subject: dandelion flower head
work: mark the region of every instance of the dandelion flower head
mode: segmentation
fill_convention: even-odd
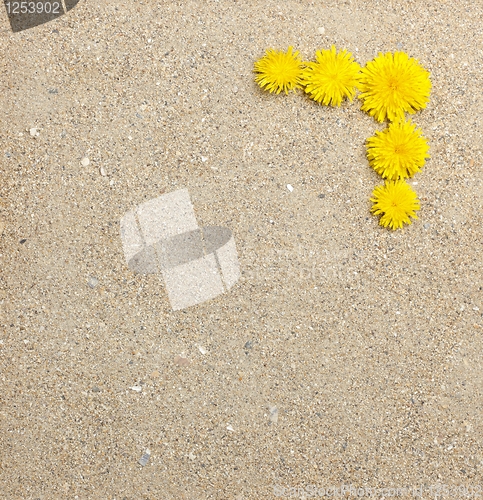
[[[394,230],[403,227],[403,223],[411,224],[411,218],[418,219],[415,213],[420,207],[416,192],[403,180],[397,180],[395,181],[386,181],[384,185],[377,186],[373,191],[371,201],[374,203],[371,212],[375,215],[381,215],[379,224],[385,227],[389,227]]]
[[[428,101],[431,88],[431,83],[428,72],[422,67],[416,59],[410,57],[404,52],[391,53],[381,54],[371,61],[362,69],[359,87],[361,91],[359,97],[363,102],[361,109],[367,112],[379,122],[386,120],[393,121],[398,118],[404,118],[405,111],[412,114],[421,109],[425,108]]]
[[[367,156],[370,164],[376,172],[384,178],[391,180],[396,180],[400,178],[407,178],[411,177],[423,167],[428,156],[429,146],[425,137],[422,136],[422,131],[409,121],[399,120],[389,124],[388,128],[381,132],[377,131],[375,135],[367,140]]]
[[[255,80],[261,88],[269,92],[278,94],[283,91],[287,94],[291,90],[300,87],[301,75],[303,64],[298,51],[293,52],[293,47],[290,46],[286,52],[271,49],[267,49],[265,54],[262,58],[255,62],[254,70],[257,75]]]
[[[316,62],[307,62],[302,75],[302,82],[305,88],[305,92],[314,100],[325,105],[340,106],[344,97],[353,100],[357,86],[359,74],[361,69],[358,63],[354,61],[353,55],[345,50],[337,52],[335,46],[332,46],[330,50],[321,50],[316,52]]]

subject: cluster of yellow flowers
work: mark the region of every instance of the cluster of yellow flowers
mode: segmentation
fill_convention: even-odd
[[[388,121],[388,127],[382,132],[377,131],[367,142],[367,158],[373,169],[385,179],[385,184],[376,187],[372,195],[372,214],[381,215],[380,225],[394,229],[402,228],[404,223],[410,224],[420,207],[417,195],[405,180],[420,171],[429,155],[429,146],[420,129],[405,118],[405,113],[413,114],[427,105],[431,88],[429,73],[413,58],[402,52],[380,54],[363,68],[354,60],[353,55],[345,50],[337,51],[334,45],[328,50],[316,51],[316,62],[304,62],[291,46],[286,52],[269,49],[263,57],[255,63],[256,81],[262,89],[278,94],[302,87],[310,98],[324,105],[339,106],[345,98],[352,101],[359,89],[358,97],[362,102],[361,109],[380,122]]]

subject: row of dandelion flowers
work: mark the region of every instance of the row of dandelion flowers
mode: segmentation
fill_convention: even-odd
[[[415,59],[402,52],[379,54],[363,68],[355,61],[353,55],[344,49],[339,51],[333,46],[327,50],[318,50],[314,62],[304,62],[297,51],[290,46],[286,52],[268,49],[263,57],[255,62],[256,81],[261,88],[269,92],[278,94],[300,88],[312,99],[321,104],[329,106],[340,106],[345,99],[352,101],[359,90],[358,98],[362,101],[361,109],[379,122],[388,122],[387,128],[367,140],[366,147],[369,164],[386,182],[374,189],[371,199],[372,204],[371,213],[381,216],[379,223],[394,230],[411,223],[411,218],[417,219],[416,212],[420,207],[417,195],[405,180],[421,170],[428,157],[429,146],[420,129],[406,118],[406,113],[413,114],[427,106],[431,89],[429,74]]]

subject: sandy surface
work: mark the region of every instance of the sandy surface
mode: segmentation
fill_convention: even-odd
[[[298,486],[421,487],[425,499],[435,483],[468,487],[466,498],[473,498],[483,482],[482,313],[482,90],[483,4],[466,1],[227,2],[84,1],[61,19],[12,34],[4,8],[0,20],[0,261],[0,499],[272,499],[280,489]],[[269,47],[285,49],[291,43],[308,59],[333,43],[352,52],[362,65],[380,51],[406,50],[430,71],[433,85],[430,105],[414,118],[430,141],[432,157],[412,181],[421,201],[420,219],[402,231],[386,231],[369,212],[369,196],[380,179],[368,166],[363,142],[382,126],[360,111],[358,101],[334,110],[317,105],[298,92],[282,97],[262,93],[253,82],[252,63]],[[200,225],[221,225],[233,230],[243,277],[229,292],[190,308],[173,312],[161,276],[135,274],[125,265],[119,226],[122,215],[144,201],[182,188],[188,189]],[[152,454],[144,467],[137,463],[147,448]]]

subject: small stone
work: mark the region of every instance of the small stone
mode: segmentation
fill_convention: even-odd
[[[288,184],[286,185],[288,186],[286,186],[289,191],[292,192],[293,192],[294,189],[292,185]]]
[[[208,159],[208,157],[202,156],[201,155],[201,160],[202,162],[206,162]]]
[[[253,345],[253,341],[247,341],[244,346],[245,350],[252,349]]]
[[[323,27],[319,27],[318,29],[318,33],[322,35],[325,34],[325,28]]]
[[[198,345],[198,350],[199,348],[200,353],[204,355],[207,354],[207,350],[203,347],[200,345]]]
[[[150,378],[158,378],[160,376],[160,372],[156,370],[157,371],[153,371],[150,376],[152,377]]]
[[[98,285],[99,281],[98,279],[92,276],[88,278],[88,286],[93,289]]]
[[[100,388],[96,386],[92,388],[92,392],[98,393],[99,391],[100,393]]]
[[[151,453],[149,449],[146,449],[144,453],[138,462],[140,465],[144,467],[148,462],[150,458]]]
[[[105,167],[101,167],[100,169],[100,173],[102,176],[106,176],[107,174],[106,170],[103,168]]]
[[[87,167],[90,163],[90,162],[89,158],[85,157],[83,158],[82,158],[81,162],[82,166]]]
[[[270,421],[273,423],[277,423],[278,421],[278,408],[275,406],[273,406],[269,405],[268,407],[270,414]]]
[[[18,242],[23,245],[27,240],[26,239],[22,239]]]
[[[320,194],[319,193],[318,198],[321,199],[325,198],[325,194]]]
[[[38,129],[36,128],[31,128],[30,127],[29,132],[32,137],[38,137],[40,134]]]
[[[424,225],[423,223],[423,227],[426,229],[429,229],[431,225],[430,223],[426,223]]]
[[[188,456],[190,460],[195,460],[196,457],[193,452],[190,452]]]
[[[181,356],[177,356],[174,360],[175,363],[180,366],[187,366],[190,364],[190,360],[187,358]]]
[[[130,387],[130,389],[136,392],[140,392],[142,391],[142,387],[140,386],[134,386]]]
[[[232,426],[230,425],[229,424],[226,428],[228,429],[226,430],[230,430],[228,431],[234,432],[234,430]]]

